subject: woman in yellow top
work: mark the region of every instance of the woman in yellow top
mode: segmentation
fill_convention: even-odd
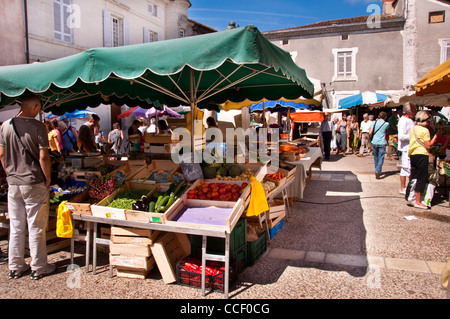
[[[56,151],[60,153],[61,151],[60,147],[59,136],[52,122],[46,119],[44,122],[46,124],[48,132],[48,136],[50,149],[52,151]]]
[[[410,134],[409,151],[411,170],[410,180],[416,179],[417,181],[415,187],[415,200],[414,207],[422,209],[428,209],[428,206],[423,204],[421,201],[421,195],[425,190],[428,179],[429,150],[435,142],[437,138],[443,131],[439,130],[434,137],[430,140],[430,133],[427,127],[431,120],[431,116],[425,111],[420,111],[416,114],[415,119],[416,125],[411,129]]]

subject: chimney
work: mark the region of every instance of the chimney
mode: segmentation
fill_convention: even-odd
[[[395,14],[395,4],[398,1],[394,0],[383,0],[383,15],[388,16],[396,15]]]

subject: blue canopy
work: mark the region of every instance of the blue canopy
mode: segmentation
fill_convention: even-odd
[[[308,105],[304,103],[298,103],[280,100],[276,100],[278,101],[265,101],[264,104],[264,108],[269,111],[274,112],[281,111],[285,111],[289,108],[293,109],[291,110],[298,109],[306,109],[311,110],[315,108],[317,108],[317,106],[313,104]],[[249,107],[249,109],[250,113],[255,112],[262,112],[263,110],[263,102],[259,102],[261,103],[254,104]]]
[[[364,92],[355,95],[344,98],[339,101],[339,109],[347,109],[360,105],[367,105],[379,103],[384,101],[387,99],[387,95],[377,93],[373,92]]]
[[[46,118],[51,119],[58,118],[56,119],[61,120],[64,118],[70,119],[81,118],[88,118],[90,114],[95,114],[94,112],[86,110],[77,110],[75,111],[70,113],[66,113],[62,115],[61,116],[50,113]]]

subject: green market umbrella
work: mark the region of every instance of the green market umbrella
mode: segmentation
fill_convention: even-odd
[[[311,98],[314,92],[314,88],[304,69],[297,66],[288,52],[279,48],[263,37],[255,26],[240,28],[185,38],[110,48],[96,48],[77,54],[48,62],[24,65],[0,67],[0,105],[13,104],[27,90],[42,96],[44,111],[59,114],[111,102],[147,108],[153,106],[150,101],[172,107],[181,105],[217,110],[218,105],[228,101],[239,102],[246,99],[259,100],[265,98],[269,100],[294,99],[301,97]]]

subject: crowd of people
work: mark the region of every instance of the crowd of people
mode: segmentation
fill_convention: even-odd
[[[385,111],[380,111],[376,120],[372,114],[364,113],[362,122],[358,123],[355,115],[346,116],[345,112],[339,120],[337,116],[330,120],[330,113],[325,113],[320,129],[320,140],[325,160],[329,160],[332,152],[346,156],[346,154],[355,154],[362,158],[364,154],[373,155],[375,174],[376,179],[381,179],[383,163],[386,156],[387,147],[396,137],[398,142],[395,151],[399,156],[401,165],[400,174],[400,194],[406,194],[408,183],[414,183],[414,203],[409,203],[417,208],[426,209],[431,208],[422,202],[422,195],[428,182],[429,153],[432,147],[442,135],[442,130],[433,127],[433,118],[430,111],[418,111],[415,105],[408,102],[399,110],[393,110],[390,118]],[[449,137],[443,139],[439,152],[444,154],[449,147]]]
[[[12,119],[2,123],[0,130],[0,160],[5,173],[8,186],[8,196],[9,228],[10,235],[7,254],[0,250],[0,262],[8,262],[10,280],[22,277],[25,273],[30,272],[30,278],[36,280],[54,272],[57,267],[53,264],[49,264],[47,258],[45,229],[48,221],[50,188],[52,184],[52,158],[61,157],[75,151],[86,152],[96,152],[100,150],[101,146],[106,144],[110,146],[114,153],[123,154],[125,141],[124,134],[118,122],[113,124],[111,131],[106,138],[100,130],[100,119],[98,115],[92,113],[87,121],[77,131],[67,119],[59,120],[46,119],[42,122],[36,119],[41,109],[41,101],[38,96],[31,94],[23,97],[19,114]],[[154,118],[147,126],[140,121],[134,122],[127,134],[138,134],[142,135],[146,132],[170,135],[171,131],[165,120],[159,120],[157,124]],[[26,240],[28,235],[29,252],[32,258],[30,265],[24,261]]]

